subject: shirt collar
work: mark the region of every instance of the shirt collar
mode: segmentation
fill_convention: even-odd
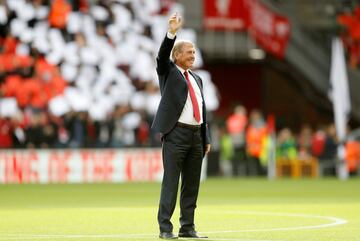
[[[184,73],[186,70],[189,74],[190,73],[190,69],[185,70],[179,66],[177,64],[176,66],[183,75],[184,75]]]

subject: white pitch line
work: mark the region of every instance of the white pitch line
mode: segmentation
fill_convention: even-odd
[[[4,236],[18,238],[22,238],[20,237],[25,236],[33,238],[147,238],[157,236],[156,234],[1,234]]]
[[[66,236],[56,235],[55,236],[51,235],[47,237],[44,235],[45,236],[37,237],[31,237],[27,236],[25,237],[8,237],[5,239],[10,240],[20,240],[45,239],[49,239],[58,238],[62,239],[83,238],[97,238],[97,237],[93,236],[79,235],[70,235]],[[179,238],[179,240],[196,240],[217,241],[284,241],[282,240],[274,240],[276,239],[269,240],[259,239],[255,239],[229,238],[206,238],[202,239],[196,238],[198,239],[186,238]],[[152,234],[151,237],[137,237],[133,235],[127,237],[120,235],[103,235],[105,236],[98,235],[98,239],[99,238],[120,238],[118,239],[126,238],[147,239],[147,240],[151,239],[155,239],[158,240],[158,238],[156,234]]]
[[[300,230],[311,229],[315,229],[326,228],[345,224],[348,222],[347,220],[335,217],[305,214],[296,214],[282,213],[260,212],[251,212],[247,211],[243,212],[239,211],[241,212],[228,212],[232,214],[236,213],[243,214],[259,215],[278,216],[296,217],[309,218],[313,218],[324,219],[329,220],[334,222],[319,225],[301,226],[291,227],[275,228],[255,229],[233,230],[222,230],[205,232],[203,232],[208,234],[215,233],[229,233],[250,232],[258,232],[279,231]],[[224,213],[223,211],[222,214]]]
[[[262,240],[256,239],[250,239],[234,238],[205,238],[201,239],[197,238],[198,239],[193,238],[195,239],[190,238],[186,238],[183,240],[198,240],[215,241],[284,241],[282,240],[278,240],[276,239],[268,240],[260,239]],[[183,238],[178,239],[180,240]]]
[[[302,226],[288,227],[276,228],[254,229],[232,230],[220,230],[216,231],[200,232],[206,234],[236,233],[247,232],[258,232],[281,231],[298,230],[315,229],[326,228],[340,225],[345,224],[348,222],[347,220],[335,217],[305,214],[276,213],[266,212],[240,211],[236,212],[228,212],[234,214],[265,215],[272,216],[299,217],[304,218],[310,218],[325,219],[333,222],[318,225]],[[77,239],[84,238],[111,238],[126,239],[130,238],[143,239],[157,239],[157,234],[91,234],[49,234],[8,234],[0,233],[0,238],[6,238],[10,240],[39,239],[47,239],[56,238],[60,239],[77,238]],[[224,240],[233,241],[250,241],[242,239],[217,238],[205,239],[209,241],[214,240],[219,241]],[[250,239],[253,241],[275,241],[273,240],[258,240]],[[227,212],[218,212],[222,214]]]
[[[202,239],[196,238],[198,239],[186,238],[180,238],[177,240],[197,240],[216,241],[282,241],[284,240],[270,239],[272,240],[257,239],[253,239],[231,238],[206,238]],[[8,240],[20,240],[47,239],[53,239],[54,237],[11,237],[9,238],[5,238]],[[151,239],[154,239],[158,240],[157,234],[156,236],[155,234],[151,236],[153,237],[136,237],[132,236],[127,238],[145,239],[147,240]],[[75,237],[69,236],[67,237],[55,237],[57,238],[66,239],[73,238]],[[115,236],[112,238],[120,238],[118,239],[125,238],[126,237],[118,237],[114,235],[113,236]],[[86,238],[95,238],[93,237],[83,237]],[[103,238],[105,237],[100,237]]]

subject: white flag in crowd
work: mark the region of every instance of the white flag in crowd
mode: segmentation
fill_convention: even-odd
[[[332,42],[332,55],[331,64],[330,81],[332,89],[331,90],[331,95],[333,103],[334,112],[336,129],[337,135],[340,141],[344,141],[346,134],[346,129],[348,118],[351,108],[349,92],[348,79],[345,59],[344,54],[343,44],[339,38],[334,38]],[[340,161],[337,169],[338,177],[341,179],[348,179],[348,172],[346,163],[344,162],[345,150],[344,145],[340,144],[338,147],[338,157]]]
[[[351,108],[349,92],[348,79],[344,54],[343,44],[339,38],[334,38],[332,44],[332,53],[331,66],[330,81],[332,88],[332,96],[334,111],[336,128],[338,137],[341,141],[345,138],[346,134],[346,127],[348,120],[348,116],[350,112]]]

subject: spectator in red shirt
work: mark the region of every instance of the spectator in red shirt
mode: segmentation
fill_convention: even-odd
[[[12,137],[12,128],[10,120],[7,118],[0,118],[0,148],[11,148],[13,144]]]

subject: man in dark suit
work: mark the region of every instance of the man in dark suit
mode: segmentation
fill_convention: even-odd
[[[195,49],[194,44],[188,41],[180,41],[175,44],[176,35],[177,31],[181,28],[182,22],[181,18],[176,13],[170,17],[168,32],[160,47],[157,59],[157,71],[160,87],[162,97],[152,127],[153,129],[161,133],[163,145],[163,159],[164,173],[162,185],[158,215],[158,221],[160,229],[160,238],[165,239],[175,239],[178,237],[173,234],[173,226],[170,220],[175,208],[180,174],[181,176],[181,184],[180,207],[181,211],[179,237],[201,238],[195,230],[194,217],[199,188],[202,160],[204,156],[210,149],[210,141],[209,130],[206,121],[206,109],[203,94],[203,88],[201,78],[190,70],[192,68],[195,58]],[[170,54],[172,50],[172,62],[170,59]]]

